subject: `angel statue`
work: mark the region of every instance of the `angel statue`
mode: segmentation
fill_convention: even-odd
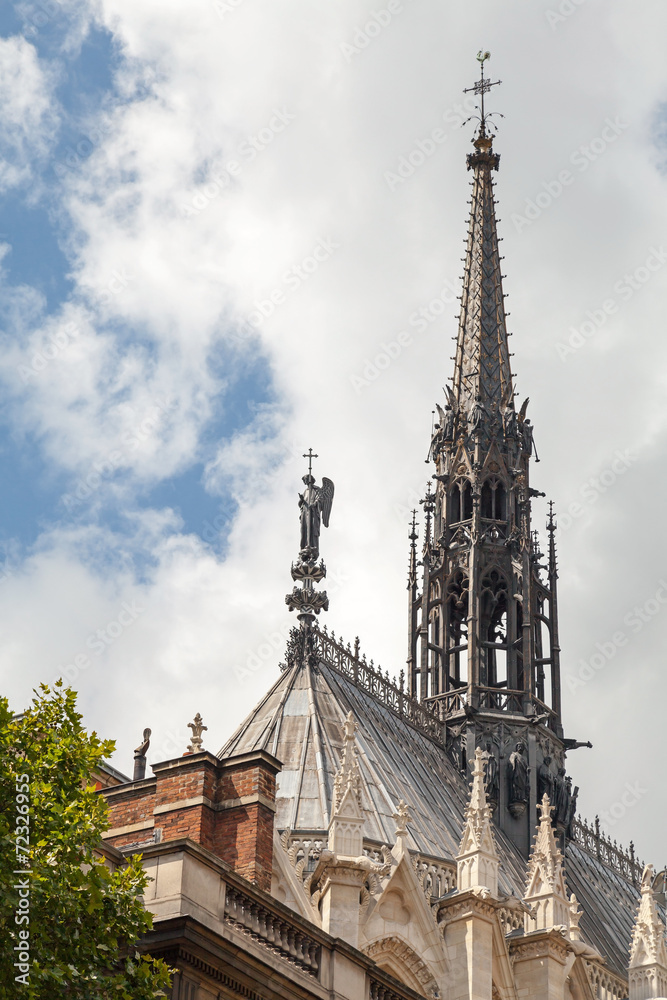
[[[315,478],[309,473],[302,477],[305,487],[304,492],[299,495],[299,500],[301,531],[300,552],[302,558],[316,560],[319,556],[319,539],[321,523],[328,527],[334,492],[334,483],[329,479],[323,476],[321,488],[315,485]]]

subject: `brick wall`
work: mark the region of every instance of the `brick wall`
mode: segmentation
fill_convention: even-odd
[[[159,830],[163,842],[187,837],[207,848],[228,863],[237,872],[266,891],[271,887],[276,776],[281,764],[264,750],[220,760],[206,751],[153,765],[154,777],[102,790],[109,805],[111,828],[103,839],[117,848],[147,841]]]

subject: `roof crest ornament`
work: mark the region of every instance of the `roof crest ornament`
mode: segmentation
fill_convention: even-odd
[[[311,625],[321,610],[328,610],[329,603],[326,591],[316,591],[313,585],[326,577],[326,566],[320,557],[319,540],[322,524],[328,528],[334,493],[334,482],[323,476],[321,487],[316,486],[312,471],[312,461],[319,456],[310,448],[303,456],[309,462],[308,473],[301,478],[306,488],[299,495],[300,525],[300,547],[298,559],[291,567],[292,579],[297,583],[301,582],[301,590],[297,584],[285,599],[289,610],[299,610],[298,619],[303,627]]]
[[[487,126],[495,131],[495,126],[488,121],[493,116],[504,117],[500,112],[485,112],[484,95],[490,91],[493,86],[500,85],[502,81],[498,80],[492,82],[484,77],[484,64],[491,56],[490,51],[479,50],[476,57],[480,64],[481,78],[472,87],[464,89],[463,93],[473,93],[480,96],[479,115],[474,115],[468,118],[463,124],[473,120],[479,120],[479,130],[477,138],[472,140],[478,149],[491,149],[493,136],[487,134]]]
[[[191,741],[186,750],[186,754],[195,754],[202,751],[202,732],[207,731],[208,727],[203,724],[201,713],[197,713],[193,722],[189,722],[187,725],[192,731]]]

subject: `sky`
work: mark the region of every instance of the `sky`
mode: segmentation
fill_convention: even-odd
[[[314,471],[335,481],[334,512],[320,542],[329,573],[327,625],[395,675],[406,663],[408,522],[432,470],[426,463],[433,409],[450,377],[467,221],[471,106],[463,91],[478,77],[477,50],[488,49],[498,130],[498,210],[517,391],[528,397],[541,462],[533,466],[532,485],[554,500],[559,521],[560,619],[566,735],[595,744],[568,755],[582,813],[659,868],[665,865],[664,705],[667,694],[667,536],[664,520],[667,444],[667,81],[662,50],[667,14],[662,0],[479,0],[457,5],[427,0],[336,0],[335,4],[263,0],[6,0],[0,11],[0,639],[1,685],[16,712],[28,705],[33,687],[64,675],[76,689],[86,726],[118,742],[111,764],[127,774],[144,727],[153,729],[149,763],[184,752],[196,711],[205,719],[204,746],[215,753],[276,678],[292,619],[284,603],[298,546],[297,496],[309,446],[318,453]],[[534,502],[534,526],[544,529],[546,501]]]

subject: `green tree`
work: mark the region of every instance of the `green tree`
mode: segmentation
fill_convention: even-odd
[[[141,896],[148,880],[136,855],[125,866],[112,871],[97,853],[102,832],[109,827],[107,803],[90,784],[93,774],[114,749],[114,743],[87,732],[76,709],[76,694],[59,681],[52,689],[42,684],[24,715],[12,717],[6,698],[0,701],[0,999],[52,1000],[60,997],[78,1000],[147,1000],[164,995],[169,985],[169,969],[162,961],[137,953],[136,942],[152,925],[151,915],[143,908]]]

